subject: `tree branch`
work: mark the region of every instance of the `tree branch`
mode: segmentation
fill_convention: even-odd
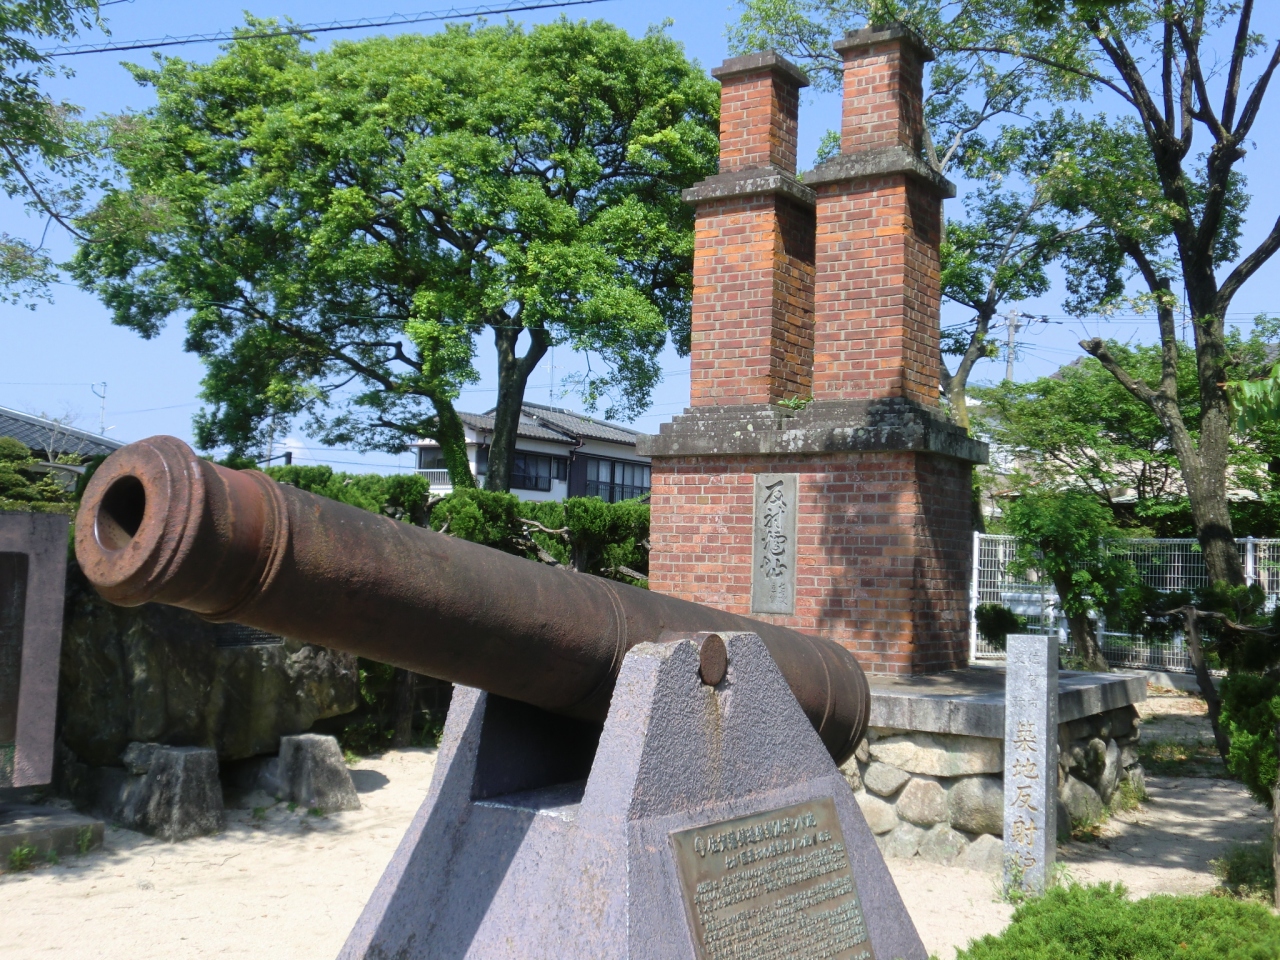
[[[1222,115],[1222,123],[1229,130],[1232,126],[1239,93],[1244,63],[1247,55],[1250,23],[1255,0],[1243,0],[1227,80]]]
[[[1277,45],[1268,64],[1263,73],[1255,83],[1241,115],[1240,120],[1235,129],[1234,134],[1237,140],[1243,139],[1248,133],[1257,117],[1269,83],[1277,67],[1280,63],[1280,41]]]
[[[1278,218],[1267,238],[1248,256],[1235,267],[1219,288],[1215,301],[1215,315],[1223,316],[1237,291],[1280,249],[1280,218]]]

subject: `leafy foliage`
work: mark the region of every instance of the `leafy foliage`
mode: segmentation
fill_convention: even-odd
[[[1249,844],[1233,844],[1222,858],[1210,862],[1214,873],[1222,883],[1224,892],[1241,899],[1257,901],[1269,905],[1274,902],[1275,876],[1271,842],[1256,842]]]
[[[1231,746],[1227,761],[1229,769],[1243,781],[1258,802],[1272,807],[1272,791],[1277,779],[1277,752],[1276,729],[1280,719],[1280,677],[1247,673],[1233,673],[1224,679],[1221,686],[1222,706],[1221,721],[1231,740]]]
[[[97,0],[24,0],[0,4],[0,191],[19,200],[43,221],[56,220],[75,232],[71,220],[79,210],[87,188],[92,188],[96,143],[89,128],[77,121],[78,107],[54,100],[41,90],[41,82],[58,74],[49,58],[36,47],[42,41],[67,41],[83,30],[101,26]],[[47,295],[48,285],[55,280],[58,272],[42,243],[0,232],[0,297],[14,303]]]
[[[1026,618],[1015,613],[1006,606],[996,603],[984,603],[978,605],[975,611],[975,620],[979,634],[985,641],[998,650],[1006,649],[1008,635],[1024,629],[1026,625]]]
[[[679,192],[716,169],[717,86],[660,30],[636,39],[603,22],[558,21],[525,31],[516,26],[454,25],[436,34],[369,38],[310,53],[296,36],[268,35],[275,22],[250,19],[239,38],[209,65],[167,57],[155,69],[131,68],[138,81],[156,91],[156,107],[115,121],[109,139],[122,180],[83,222],[92,242],[81,243],[72,269],[81,285],[98,293],[118,323],[151,338],[174,314],[189,314],[187,346],[206,362],[203,396],[211,406],[196,419],[199,444],[258,450],[275,421],[301,415],[323,441],[398,452],[417,436],[439,440],[456,489],[472,485],[453,402],[478,375],[473,364],[484,333],[494,337],[500,388],[488,482],[505,489],[502,452],[511,446],[527,377],[550,346],[564,344],[594,360],[577,386],[589,406],[607,402],[606,416],[628,416],[644,409],[660,376],[658,357],[669,336],[687,350],[693,245],[692,214]]]
[[[57,513],[71,513],[74,509],[74,496],[59,479],[57,474],[36,469],[40,463],[26,446],[12,437],[0,437],[0,510]]]
[[[957,952],[957,960],[1172,960],[1262,960],[1280,955],[1280,921],[1263,906],[1214,896],[1155,896],[1129,901],[1123,886],[1106,884],[1089,887],[1074,885],[1059,887],[1018,907],[1009,926],[999,935],[988,935]]]
[[[429,483],[418,474],[402,474],[392,475],[335,473],[329,466],[289,466],[267,467],[265,472],[278,482],[294,486],[312,493],[352,505],[371,512],[420,525],[426,525],[429,499]]]

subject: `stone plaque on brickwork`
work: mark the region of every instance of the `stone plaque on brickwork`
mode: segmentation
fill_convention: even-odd
[[[689,920],[700,960],[780,960],[792,957],[822,957],[831,960],[874,960],[844,838],[832,799],[822,798],[806,803],[670,834]]]
[[[58,677],[68,543],[68,517],[60,515],[0,511],[0,788],[44,785],[51,781]]]
[[[763,474],[754,476],[753,561],[751,607],[753,613],[795,614],[797,485],[795,474]]]
[[[1004,880],[1006,889],[1015,888],[1039,894],[1052,879],[1056,850],[1058,683],[1058,643],[1055,637],[1039,635],[1010,635],[1007,640],[1004,765]]]

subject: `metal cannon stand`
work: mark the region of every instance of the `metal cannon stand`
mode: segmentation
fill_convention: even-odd
[[[603,729],[471,688],[456,687],[430,791],[341,952],[341,960],[509,960],[513,958],[665,960],[777,957],[841,960],[925,960],[926,952],[847,784],[756,634],[734,634],[721,640],[715,636],[637,645],[625,658]],[[713,676],[705,683],[709,651]]]

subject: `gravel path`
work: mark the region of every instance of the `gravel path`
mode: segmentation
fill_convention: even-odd
[[[335,956],[424,794],[434,768],[434,750],[406,750],[362,762],[352,770],[364,809],[317,818],[278,804],[255,815],[251,810],[231,810],[222,835],[169,845],[129,831],[108,828],[105,851],[24,873],[0,875],[0,955],[9,960],[58,957],[62,960],[181,960],[204,957],[322,960]],[[1266,837],[1270,817],[1236,782],[1204,778],[1150,778],[1151,803],[1104,826],[1098,842],[1065,844],[1059,856],[1072,877],[1083,882],[1119,881],[1136,895],[1203,892],[1215,884],[1208,865],[1232,843]],[[971,939],[1004,928],[1013,909],[997,900],[996,877],[922,862],[889,860],[890,869],[929,950],[946,960]],[[1179,703],[1175,721],[1208,726],[1192,707]],[[1203,737],[1204,731],[1190,725],[1185,733]]]

